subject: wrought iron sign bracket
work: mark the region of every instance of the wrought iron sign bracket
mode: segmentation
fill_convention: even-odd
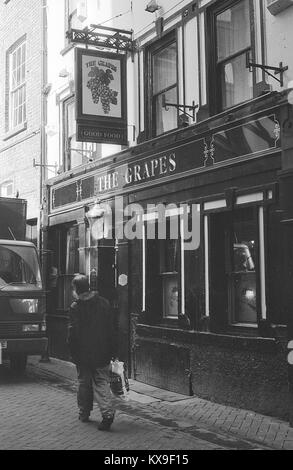
[[[102,48],[106,48],[115,49],[117,52],[122,51],[134,53],[136,49],[135,42],[132,38],[133,31],[124,30],[108,27],[96,25],[91,24],[90,27],[87,27],[82,30],[76,29],[71,29],[67,31],[66,36],[70,42],[83,44],[87,46],[93,46]]]
[[[199,106],[200,105],[195,105],[195,101],[192,102],[192,105],[185,105],[173,103],[166,102],[166,98],[164,93],[162,96],[162,107],[165,108],[166,111],[168,111],[168,107],[174,107],[179,110],[185,115],[195,120],[195,111]],[[190,111],[192,111],[192,115],[185,111],[187,109]]]
[[[251,73],[253,67],[254,68],[259,68],[269,75],[269,76],[273,78],[280,83],[280,86],[283,87],[284,85],[284,79],[283,81],[284,76],[284,72],[288,70],[288,66],[283,66],[283,62],[279,62],[279,67],[274,67],[262,64],[259,64],[251,62],[250,59],[249,53],[247,53],[246,60],[246,67],[250,69],[249,70]],[[280,78],[277,78],[276,75],[280,75]],[[270,71],[274,71],[274,74],[270,73]]]

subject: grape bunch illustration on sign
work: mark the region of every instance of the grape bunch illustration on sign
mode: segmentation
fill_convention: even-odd
[[[112,106],[117,106],[118,100],[118,96],[119,92],[111,88],[110,85],[114,78],[112,70],[109,67],[105,70],[97,66],[93,66],[88,74],[89,79],[87,83],[87,86],[91,91],[93,103],[98,104],[100,101],[105,115],[109,115]]]

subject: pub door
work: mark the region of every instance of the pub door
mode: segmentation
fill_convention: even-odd
[[[102,297],[106,298],[114,309],[118,307],[117,304],[117,251],[115,240],[104,239],[99,241],[92,254],[90,262],[90,284],[92,290],[97,290]]]

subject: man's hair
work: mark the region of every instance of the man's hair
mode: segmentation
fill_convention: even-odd
[[[87,276],[80,274],[78,275],[76,275],[72,281],[72,285],[78,295],[89,291],[90,289],[89,281],[88,280]]]

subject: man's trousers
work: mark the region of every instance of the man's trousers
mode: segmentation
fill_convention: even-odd
[[[110,389],[109,370],[109,365],[99,368],[93,369],[83,366],[78,365],[77,368],[78,383],[77,400],[79,409],[82,414],[89,415],[93,408],[93,401],[95,400],[98,404],[102,417],[105,418],[114,419],[115,411],[113,404],[113,397]]]

